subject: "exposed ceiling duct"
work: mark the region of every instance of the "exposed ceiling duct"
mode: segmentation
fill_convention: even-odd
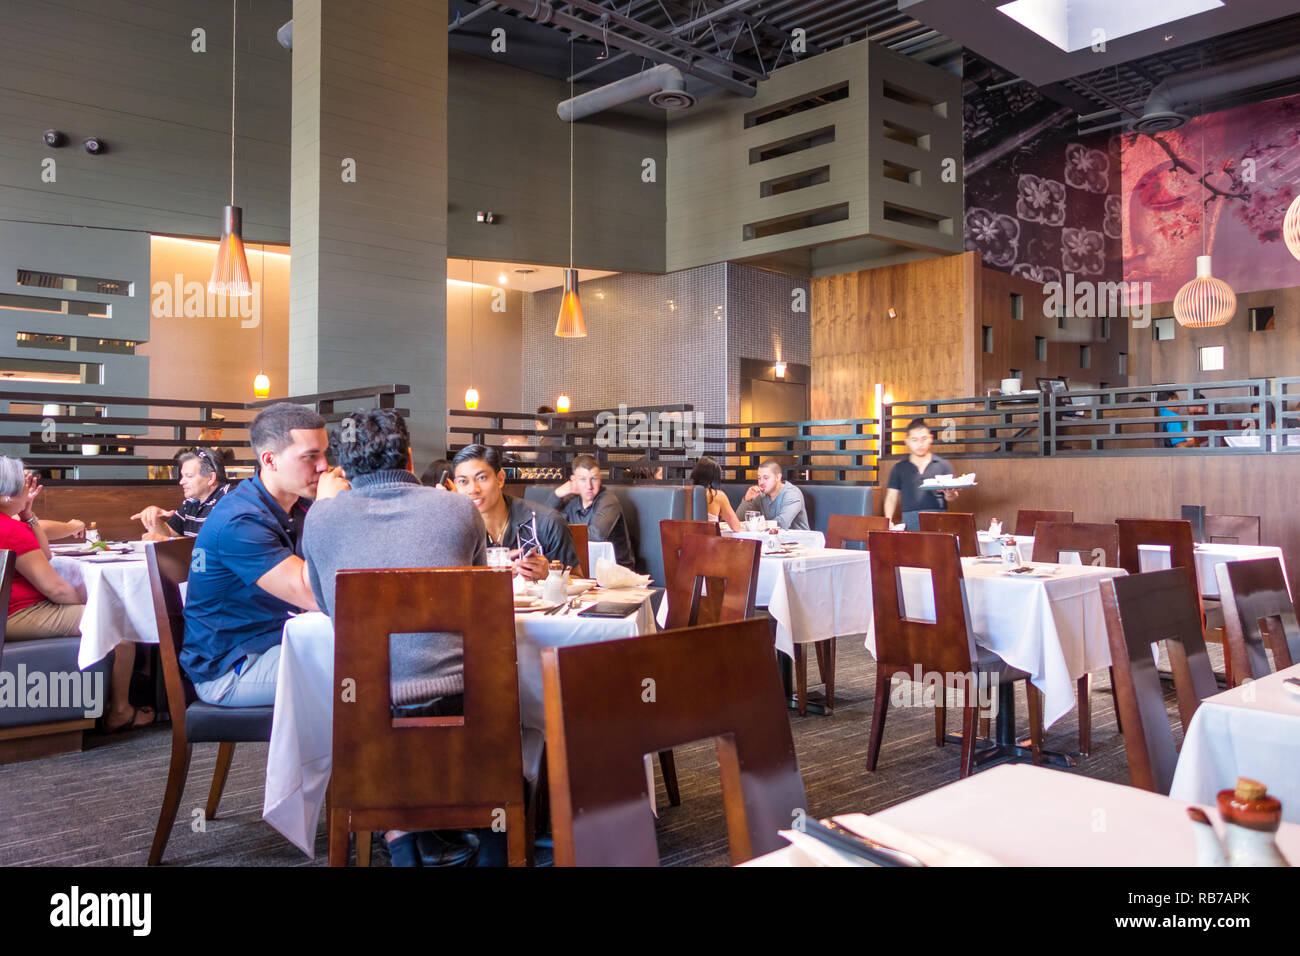
[[[650,104],[666,110],[675,110],[687,108],[696,102],[696,97],[686,90],[683,74],[672,65],[663,64],[564,101],[557,105],[557,114],[568,123],[629,102],[648,95]]]
[[[1152,90],[1145,103],[1142,116],[1130,127],[1136,132],[1153,133],[1174,129],[1186,123],[1190,117],[1182,109],[1204,101],[1212,101],[1237,93],[1293,81],[1300,72],[1300,49],[1293,47],[1264,53],[1251,57],[1178,74],[1164,80]]]

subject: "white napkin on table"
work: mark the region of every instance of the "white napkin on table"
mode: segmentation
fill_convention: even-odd
[[[597,583],[601,588],[610,589],[646,587],[650,581],[650,575],[640,575],[605,558],[600,558],[597,562],[595,573]]]
[[[898,524],[890,523],[890,531],[903,531],[907,529],[905,523],[896,523]]]
[[[992,537],[999,537],[1002,533],[1002,523],[997,519],[991,519],[988,532]]]

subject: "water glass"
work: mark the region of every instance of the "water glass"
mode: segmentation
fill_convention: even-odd
[[[511,568],[510,553],[510,549],[505,547],[489,547],[487,550],[487,567],[501,570],[508,570]]]

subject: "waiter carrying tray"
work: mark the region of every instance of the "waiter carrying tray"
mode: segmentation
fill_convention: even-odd
[[[955,474],[952,467],[944,458],[932,455],[930,451],[934,436],[928,424],[922,419],[914,419],[908,424],[905,438],[909,453],[908,458],[894,466],[890,476],[884,504],[884,515],[893,523],[895,510],[901,502],[902,521],[907,531],[919,531],[919,512],[924,511],[947,511],[947,501],[955,499],[958,493],[954,490],[922,490],[921,484],[934,476]]]

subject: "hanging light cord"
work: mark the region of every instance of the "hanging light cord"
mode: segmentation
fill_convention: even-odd
[[[574,125],[577,119],[570,117],[570,219],[569,268],[573,269],[574,253]],[[574,37],[571,33],[570,42],[570,102],[572,102],[574,93]]]
[[[471,355],[471,381],[470,388],[474,388],[474,359],[475,355],[474,346],[474,306],[475,280],[474,260],[471,259],[471,279],[470,288],[471,312],[470,319]]]
[[[237,49],[237,12],[238,0],[232,0],[232,88],[231,101],[232,105],[231,114],[231,170],[230,205],[234,206],[235,162],[235,125],[236,103],[236,71]]]
[[[259,369],[263,374],[265,370],[264,363],[264,346],[265,318],[262,313],[261,302],[258,302],[259,316]],[[261,249],[260,289],[265,290],[265,254],[266,256],[265,244],[262,244]]]

